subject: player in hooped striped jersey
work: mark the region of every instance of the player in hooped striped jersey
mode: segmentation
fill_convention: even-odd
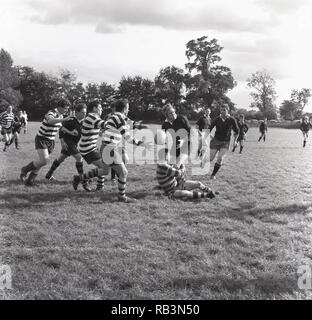
[[[12,138],[12,127],[14,120],[14,115],[12,111],[12,107],[11,105],[7,107],[7,110],[0,114],[0,120],[1,134],[3,137],[5,144],[3,151],[6,151],[6,149],[10,144],[10,142]]]
[[[31,162],[27,165],[21,169],[20,179],[28,186],[33,186],[36,178],[40,169],[48,163],[50,152],[51,154],[53,150],[55,145],[55,138],[59,129],[60,129],[62,122],[67,121],[70,117],[63,118],[63,115],[67,113],[69,108],[70,103],[65,99],[61,98],[57,103],[57,107],[46,114],[39,129],[39,131],[35,138],[35,147],[38,154],[38,159]],[[26,177],[29,171],[30,173],[27,179]]]
[[[87,138],[83,139],[84,134],[82,129],[82,137],[80,143],[80,151],[83,156],[86,150],[94,152],[95,133],[99,134],[99,128],[104,128],[103,138],[104,148],[103,147],[102,161],[103,167],[99,167],[90,171],[82,176],[74,176],[73,185],[74,189],[76,189],[79,183],[86,179],[107,175],[109,172],[109,167],[112,167],[116,172],[118,176],[118,186],[119,192],[118,197],[119,201],[126,202],[132,202],[136,200],[127,197],[125,193],[126,181],[128,173],[124,162],[123,161],[122,152],[124,140],[135,145],[141,145],[148,148],[150,145],[146,144],[142,141],[138,141],[134,138],[130,136],[128,126],[125,121],[129,108],[129,104],[126,99],[122,99],[115,102],[115,109],[116,111],[105,123],[102,119],[102,122],[93,121],[88,123],[87,129],[84,136],[89,137],[90,144]],[[88,117],[84,122],[85,123]]]

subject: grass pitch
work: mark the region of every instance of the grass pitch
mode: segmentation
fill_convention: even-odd
[[[129,165],[128,194],[139,199],[138,203],[132,204],[116,202],[117,187],[106,182],[105,191],[100,193],[87,193],[82,190],[74,191],[71,185],[72,175],[76,172],[73,159],[69,159],[58,168],[55,175],[57,180],[51,183],[43,180],[48,167],[42,170],[39,177],[39,187],[27,188],[18,181],[20,168],[31,161],[35,155],[34,138],[40,123],[30,123],[28,134],[21,134],[21,150],[15,150],[13,144],[6,153],[0,152],[0,264],[9,264],[12,269],[12,290],[0,291],[0,298],[5,299],[306,299],[311,298],[311,291],[300,291],[297,284],[297,270],[300,265],[312,263],[312,209],[311,176],[312,141],[308,141],[307,147],[303,149],[301,135],[297,130],[269,129],[266,143],[257,142],[258,129],[250,129],[243,154],[229,152],[215,181],[210,182],[207,176],[192,177],[209,184],[220,193],[216,199],[192,202],[169,200],[156,189],[155,165]],[[58,142],[49,164],[60,152],[60,146]],[[92,168],[85,164],[85,169]]]

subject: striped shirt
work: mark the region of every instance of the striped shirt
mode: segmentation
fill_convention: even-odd
[[[105,121],[101,119],[99,115],[95,113],[89,113],[83,121],[82,123],[81,134],[81,138],[79,142],[78,148],[81,154],[85,155],[93,151],[97,150],[97,142],[99,135],[101,129],[104,129],[105,125]]]
[[[113,114],[112,114],[105,123],[105,128],[103,136],[103,143],[107,145],[110,145],[117,146],[122,143],[123,139],[124,139],[128,142],[133,144],[138,145],[142,144],[142,141],[139,141],[130,135],[129,131],[130,125],[126,122],[130,120],[123,114],[118,112],[117,112]]]
[[[184,176],[183,175],[182,171],[174,168],[170,165],[165,163],[162,164],[158,163],[157,166],[157,179],[159,186],[163,189],[164,189],[165,193],[168,194],[173,191],[174,191],[174,189],[178,184],[177,178],[181,178]]]
[[[62,125],[62,123],[61,122],[54,124],[49,124],[47,120],[59,118],[63,118],[63,115],[59,113],[57,109],[53,109],[48,112],[45,116],[39,129],[38,136],[44,137],[45,138],[49,140],[55,140],[58,131]]]
[[[14,115],[13,113],[9,113],[5,111],[6,112],[1,113],[0,116],[0,125],[5,129],[9,129],[12,125],[14,121]]]

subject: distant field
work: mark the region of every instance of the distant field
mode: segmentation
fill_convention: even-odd
[[[250,128],[243,155],[229,152],[217,178],[211,186],[221,194],[215,199],[198,202],[187,202],[170,200],[155,189],[155,165],[129,165],[128,194],[140,200],[135,204],[123,204],[116,201],[116,187],[107,182],[104,193],[87,193],[82,190],[73,191],[70,178],[75,174],[74,160],[70,159],[57,170],[55,182],[49,183],[43,179],[48,168],[43,169],[39,178],[40,187],[28,188],[20,184],[18,178],[21,167],[33,159],[34,151],[34,139],[39,123],[31,123],[27,135],[21,134],[21,150],[16,151],[13,145],[6,153],[0,152],[0,263],[12,266],[13,276],[12,290],[0,291],[0,298],[5,299],[308,299],[312,298],[311,291],[300,291],[297,285],[297,268],[303,264],[311,264],[312,254],[312,139],[303,150],[300,131],[269,128],[267,143],[257,142],[258,129]],[[58,155],[60,147],[58,142],[51,159]],[[207,175],[194,178],[210,183]]]

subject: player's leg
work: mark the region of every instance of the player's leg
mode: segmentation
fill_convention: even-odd
[[[244,139],[241,139],[240,141],[239,139],[240,151],[239,153],[241,154],[243,150],[244,146]]]
[[[226,147],[222,147],[219,152],[217,157],[217,161],[216,162],[213,171],[211,175],[211,179],[215,179],[215,176],[219,170],[221,168],[223,159],[225,155],[228,150],[228,148]]]
[[[121,164],[116,164],[112,166],[118,176],[118,197],[119,201],[126,202],[135,202],[136,200],[137,199],[130,198],[127,196],[126,195],[126,185],[128,173],[128,171],[124,163],[119,163]]]
[[[38,159],[34,161],[27,166],[22,169],[23,171],[23,169],[27,170],[28,169],[32,166],[35,168],[33,169],[32,169],[28,177],[25,181],[25,185],[29,186],[33,186],[34,184],[34,182],[41,168],[47,164],[49,160],[49,154],[48,149],[37,149]]]
[[[172,193],[171,197],[174,198],[185,200],[189,199],[193,199],[210,198],[214,198],[215,196],[213,192],[203,192],[195,191],[181,190],[177,190]]]
[[[53,162],[45,177],[46,179],[50,180],[54,180],[53,174],[55,171],[60,165],[68,156],[68,154],[64,154],[62,151],[60,155],[57,159],[56,158]]]

